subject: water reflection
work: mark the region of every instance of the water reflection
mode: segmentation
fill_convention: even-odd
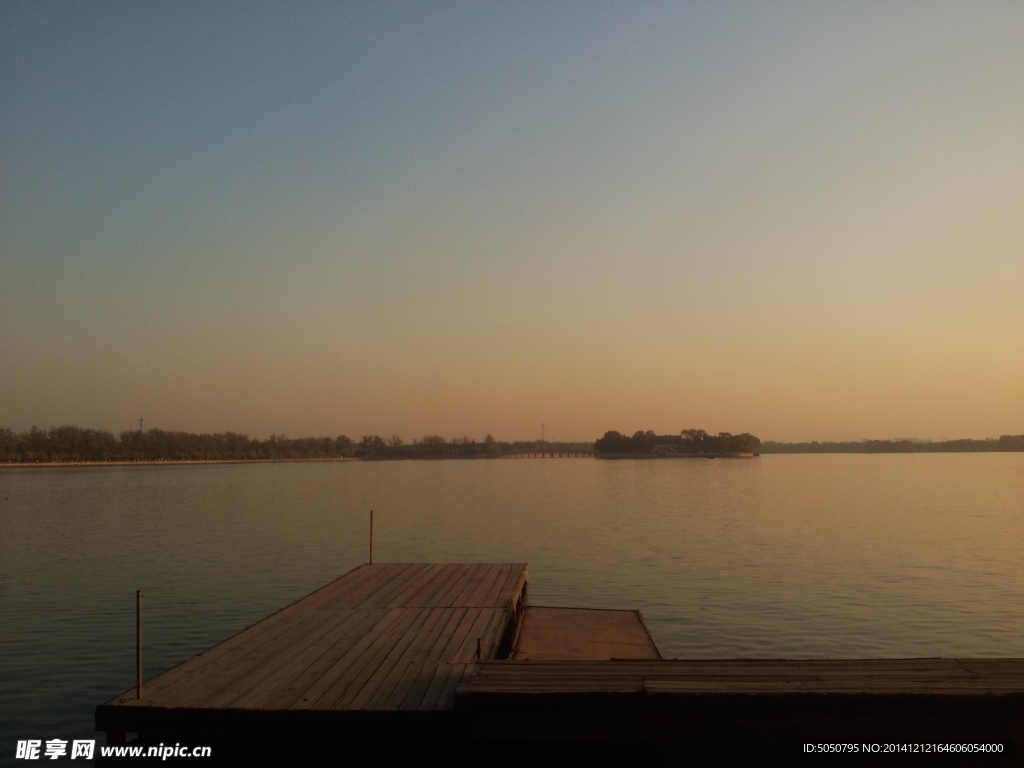
[[[130,686],[134,678],[134,590],[146,591],[147,677],[169,667],[367,560],[368,510],[374,508],[376,561],[528,561],[531,601],[553,605],[640,608],[666,657],[825,657],[1024,656],[1024,454],[941,454],[860,456],[769,456],[744,461],[667,461],[523,460],[249,465],[1,471],[0,480],[0,707],[7,715],[0,738],[90,735],[94,704]]]

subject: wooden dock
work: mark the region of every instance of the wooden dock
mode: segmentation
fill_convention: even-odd
[[[456,687],[471,676],[479,658],[495,658],[503,639],[510,638],[527,579],[526,564],[500,564],[382,564],[362,566],[216,646],[144,683],[141,700],[132,688],[96,709],[97,729],[113,734],[167,732],[287,733],[305,723],[317,727],[355,712],[451,711]]]
[[[521,614],[517,631],[509,656],[512,660],[583,661],[609,661],[615,659],[662,659],[661,655],[642,618],[639,611],[526,606]]]
[[[150,739],[188,736],[292,740],[375,740],[376,744],[546,741],[564,743],[760,742],[788,743],[846,740],[985,740],[1024,746],[1024,659],[782,660],[664,660],[638,612],[526,606],[527,565],[505,564],[382,564],[362,566],[199,655],[145,682],[139,700],[133,688],[96,708],[96,725],[115,743],[131,732]]]
[[[605,742],[749,743],[864,742],[995,742],[1024,747],[1024,659],[998,659],[744,660],[485,661],[456,691],[456,709],[466,714],[471,731],[484,741],[514,732],[523,741],[568,741],[598,738]]]

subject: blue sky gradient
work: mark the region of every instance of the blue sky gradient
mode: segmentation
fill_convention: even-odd
[[[169,429],[275,433],[527,438],[591,439],[609,429],[749,431],[771,440],[983,436],[1024,432],[1024,7],[1020,3],[451,3],[3,2],[0,9],[0,424],[18,429],[67,423],[121,430],[138,420]]]

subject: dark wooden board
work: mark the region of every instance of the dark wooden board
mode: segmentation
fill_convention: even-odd
[[[525,585],[526,564],[397,563],[361,566],[197,656],[144,683],[142,700],[136,700],[132,689],[102,706],[104,722],[117,721],[117,711],[133,710],[135,721],[146,711],[158,731],[160,718],[169,711],[331,711],[451,709],[454,691],[476,658],[477,638],[487,654],[497,649],[501,632]]]
[[[1024,694],[1024,659],[878,659],[874,660],[787,660],[537,661],[482,661],[475,676],[458,690],[461,695],[519,693],[570,694],[635,690],[657,695],[714,694],[859,693],[889,695],[979,695]]]

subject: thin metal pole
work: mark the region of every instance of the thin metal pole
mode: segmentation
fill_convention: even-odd
[[[137,598],[136,602],[137,612],[137,634],[136,663],[137,699],[142,699],[142,600],[143,594],[141,590],[137,590]]]
[[[373,563],[373,511],[371,508],[370,513],[370,527],[369,550],[369,564],[372,565]]]

